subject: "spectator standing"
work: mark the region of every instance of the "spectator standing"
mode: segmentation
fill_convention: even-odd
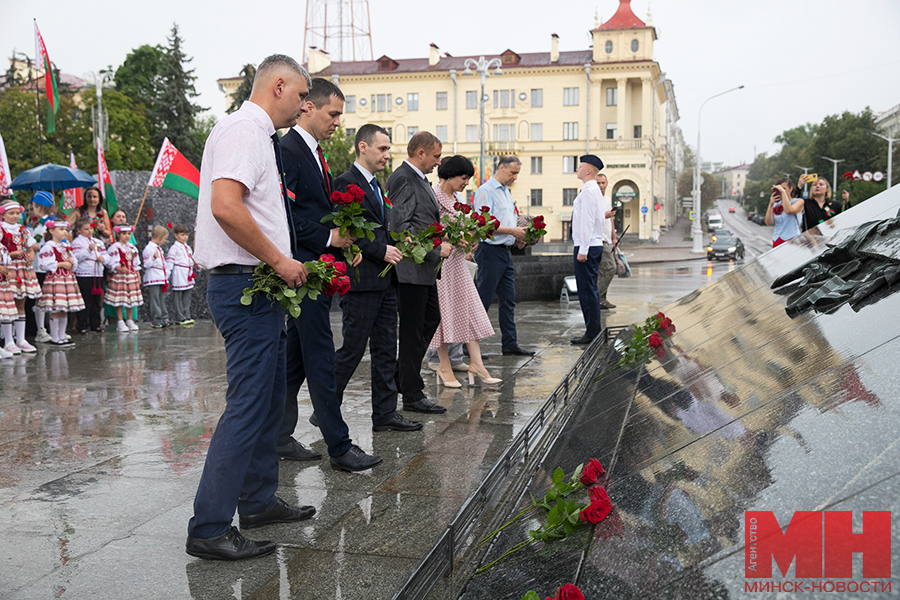
[[[182,224],[176,224],[173,229],[175,241],[169,249],[166,256],[167,267],[171,275],[171,285],[174,304],[176,321],[179,325],[186,326],[193,325],[194,321],[190,316],[190,309],[192,290],[195,285],[195,276],[193,254],[191,247],[187,244],[190,231],[188,227]]]
[[[574,267],[579,300],[585,324],[585,334],[571,340],[571,344],[589,344],[601,332],[601,320],[598,287],[598,271],[604,249],[603,238],[605,223],[603,195],[596,180],[598,172],[604,167],[602,161],[594,155],[587,154],[580,157],[576,175],[583,184],[581,189],[574,201],[572,219],[572,237],[574,244]]]
[[[841,205],[832,200],[832,192],[831,187],[827,180],[823,178],[818,178],[813,184],[810,189],[808,198],[804,201],[802,230],[806,231],[817,226],[821,223],[830,219],[841,212]],[[805,175],[800,178],[798,187],[803,185],[805,181]]]
[[[804,206],[804,200],[798,197],[800,191],[793,184],[790,177],[785,176],[776,181],[772,188],[772,192],[765,216],[765,225],[774,226],[773,235],[773,248],[801,234],[800,221]]]
[[[617,307],[607,300],[608,289],[616,273],[614,253],[617,242],[617,237],[615,229],[614,217],[616,212],[613,208],[611,198],[606,193],[608,182],[607,176],[599,172],[596,178],[600,191],[603,196],[604,225],[603,238],[603,249],[598,274],[598,292],[601,309],[613,309]]]
[[[152,229],[150,242],[145,246],[142,256],[144,269],[143,282],[147,297],[151,314],[151,327],[156,328],[164,328],[170,325],[166,303],[165,294],[168,290],[169,270],[166,263],[166,256],[162,248],[168,236],[168,231],[164,226],[156,225]]]

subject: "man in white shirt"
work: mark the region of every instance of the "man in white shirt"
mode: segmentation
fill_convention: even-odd
[[[605,195],[608,184],[608,180],[605,174],[600,173],[595,177],[603,197],[604,222],[603,243],[604,249],[599,267],[598,290],[601,309],[613,309],[617,307],[607,300],[607,292],[616,272],[616,267],[613,253],[617,242],[617,238],[613,219],[616,212],[613,208],[610,196]]]
[[[596,180],[597,173],[604,167],[602,161],[594,155],[587,154],[580,157],[576,175],[583,185],[574,202],[572,220],[572,238],[574,243],[575,273],[578,295],[586,327],[585,334],[571,340],[571,344],[589,344],[600,333],[601,327],[599,295],[597,285],[598,271],[603,251],[604,213],[603,196]]]
[[[206,298],[214,321],[225,340],[227,381],[226,408],[211,439],[194,504],[194,515],[189,522],[186,553],[205,559],[239,560],[271,553],[277,548],[273,542],[248,540],[231,524],[237,508],[241,529],[308,519],[316,512],[311,506],[292,507],[274,495],[278,484],[277,434],[284,408],[286,335],[284,313],[279,304],[257,294],[249,306],[241,305],[242,290],[252,285],[250,279],[259,260],[269,265],[292,288],[303,284],[308,276],[302,263],[291,258],[292,235],[280,168],[281,157],[275,129],[293,126],[304,109],[310,77],[296,61],[284,55],[271,55],[259,65],[249,101],[215,125],[204,147],[198,207],[195,261],[210,272]]]

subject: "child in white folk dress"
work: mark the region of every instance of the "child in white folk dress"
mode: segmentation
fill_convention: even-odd
[[[157,225],[151,230],[151,240],[145,247],[142,254],[144,270],[143,281],[150,310],[151,310],[152,328],[161,328],[170,326],[164,293],[168,291],[168,269],[166,263],[166,257],[162,247],[168,236],[168,231],[165,227]]]
[[[183,326],[193,325],[194,321],[190,315],[190,307],[192,290],[195,284],[195,274],[194,270],[195,264],[192,257],[192,249],[187,243],[189,235],[189,228],[182,224],[176,224],[173,229],[175,241],[169,249],[167,255],[167,261],[168,269],[171,275],[171,287],[173,296],[176,322]]]
[[[36,304],[43,310],[50,313],[50,346],[69,347],[74,345],[66,336],[66,329],[69,313],[82,311],[85,307],[74,273],[77,262],[67,241],[69,223],[64,220],[46,222],[48,239],[44,244],[39,255],[40,264],[47,274],[42,287],[42,295]]]
[[[86,334],[88,330],[95,332],[102,332],[103,286],[105,282],[105,265],[107,258],[105,244],[101,238],[93,237],[94,229],[89,218],[79,218],[75,223],[76,236],[72,243],[73,252],[78,262],[75,271],[75,275],[82,298],[85,304],[85,310],[77,313],[77,329],[80,334]]]
[[[17,316],[14,326],[14,340],[12,334],[5,341],[7,351],[15,354],[36,352],[36,348],[25,340],[25,298],[40,298],[41,289],[32,264],[35,252],[38,248],[35,240],[19,222],[22,214],[22,207],[15,200],[8,200],[0,204],[0,228],[2,228],[2,242],[11,258],[7,280],[14,296],[17,310]]]
[[[55,200],[52,194],[46,191],[39,191],[34,194],[29,205],[29,216],[25,224],[28,231],[38,244],[32,264],[38,281],[42,285],[46,274],[40,266],[38,255],[41,247],[48,239],[46,227],[46,220],[56,220]],[[51,337],[47,329],[47,313],[38,307],[36,301],[28,299],[26,303],[26,319],[28,319],[28,308],[31,303],[36,327],[35,341],[41,343],[49,342]]]
[[[11,261],[6,247],[0,243],[0,330],[4,339],[12,340],[12,327],[18,316],[14,297],[7,278],[10,271],[8,266]],[[0,344],[0,359],[12,358],[14,354],[8,351]]]
[[[123,319],[123,312],[143,304],[143,297],[141,293],[139,272],[141,267],[140,256],[137,247],[129,242],[133,231],[133,227],[124,225],[113,227],[117,241],[110,246],[107,251],[109,261],[108,268],[112,270],[109,276],[105,302],[115,308],[117,321],[117,331],[122,332],[135,331],[139,329],[137,325],[131,318]]]

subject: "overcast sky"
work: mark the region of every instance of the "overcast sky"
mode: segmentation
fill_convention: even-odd
[[[716,0],[632,0],[635,15],[645,20],[649,4],[659,40],[655,43],[655,58],[674,85],[685,140],[696,145],[698,109],[705,98],[741,84],[747,87],[712,101],[703,110],[702,157],[731,165],[752,161],[754,146],[758,153],[778,150],[773,138],[784,130],[847,110],[857,113],[869,105],[877,114],[900,103],[900,0],[756,0],[747,3]],[[120,65],[130,50],[143,44],[164,44],[173,22],[177,22],[196,73],[200,102],[218,116],[224,115],[224,98],[214,80],[238,74],[242,65],[278,51],[302,58],[305,1],[267,0],[259,3],[243,0],[191,1],[157,0],[140,4],[108,0],[42,0],[38,2],[0,0],[0,48],[8,56],[14,48],[34,56],[32,19],[36,18],[52,60],[65,72],[80,76],[85,72]],[[370,0],[371,28],[375,57],[386,54],[394,58],[426,57],[430,42],[455,56],[499,53],[508,48],[520,53],[550,51],[550,33],[559,33],[561,51],[587,49],[596,12],[606,21],[618,8],[618,0],[578,1],[556,6],[547,0],[425,2],[406,0]]]

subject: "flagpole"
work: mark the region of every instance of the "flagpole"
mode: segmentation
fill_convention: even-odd
[[[134,221],[135,228],[137,227],[138,221],[140,217],[145,200],[150,186],[148,185],[145,189],[139,208],[137,215]]]
[[[29,70],[29,76],[35,88],[36,96],[36,104],[38,120],[38,130],[39,152],[39,160],[40,164],[43,164],[42,151],[42,138],[41,131],[42,127],[40,105],[40,96],[38,82],[36,75],[37,55],[36,55],[32,66]],[[34,19],[35,26],[36,28],[36,19]]]

